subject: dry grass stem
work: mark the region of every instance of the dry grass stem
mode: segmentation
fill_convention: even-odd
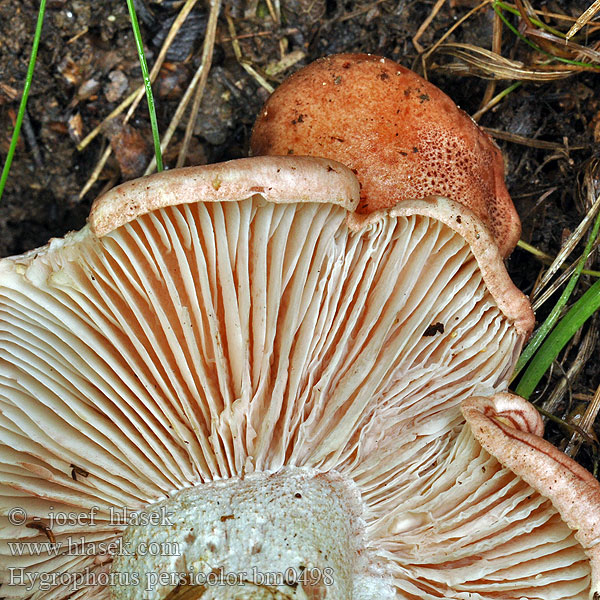
[[[491,102],[500,95],[494,95],[496,90],[497,82],[496,80],[489,80],[488,82],[478,110],[476,112],[472,117],[476,122],[480,119],[482,115],[495,105]],[[502,22],[499,15],[494,11],[493,31],[492,38],[492,51],[497,54],[501,54],[502,42],[502,33],[503,31]]]
[[[591,356],[596,346],[598,339],[598,330],[595,321],[585,334],[577,350],[577,355],[564,376],[557,383],[554,389],[542,405],[543,410],[549,413],[555,413],[558,409],[567,391],[572,399],[571,386],[572,382],[575,382]]]
[[[273,37],[273,31],[269,30],[262,30],[264,31],[244,33],[236,35],[235,39],[238,40],[250,39],[260,37]],[[294,27],[290,28],[285,28],[280,31],[281,35],[287,36],[297,34],[300,30],[297,28]],[[222,35],[222,33],[219,37],[219,43],[226,43],[231,42],[233,38],[228,35]],[[386,1],[384,0],[378,0],[381,1]]]
[[[96,182],[100,176],[112,152],[110,145],[103,152],[101,157],[94,168],[90,176],[83,187],[80,191],[78,197],[81,201],[88,192]]]
[[[181,27],[189,14],[196,4],[198,0],[187,0],[181,9],[170,28],[156,60],[149,74],[150,81],[154,82],[164,62],[167,53]],[[124,119],[124,123],[127,123],[133,115],[145,93],[145,88],[143,84],[133,92],[95,128],[84,139],[77,147],[79,151],[83,150],[100,132],[106,123],[120,114],[129,106],[130,107]],[[98,179],[106,163],[112,152],[110,145],[104,152],[84,186],[78,195],[80,200],[84,197]]]
[[[585,58],[595,62],[600,62],[600,52],[573,42],[562,39],[549,32],[534,28],[527,28],[524,33],[529,37],[535,38],[539,41],[550,42],[550,45],[546,48],[548,52],[556,56],[560,56],[574,60],[581,60]],[[576,67],[579,65],[573,65]]]
[[[600,196],[598,196],[590,209],[574,231],[569,237],[554,260],[553,264],[549,268],[539,282],[539,288],[532,293],[534,298],[546,287],[551,279],[557,272],[574,249],[579,243],[587,231],[600,208]]]
[[[212,0],[211,6],[203,47],[201,62],[201,74],[196,87],[194,99],[191,112],[188,121],[183,142],[177,160],[176,167],[182,167],[185,163],[187,153],[196,122],[196,118],[198,113],[211,66],[212,62],[218,18],[221,7],[221,0]]]
[[[425,49],[417,42],[422,36],[429,26],[444,4],[446,0],[437,0],[436,4],[432,8],[430,12],[417,31],[415,35],[412,39],[413,44],[416,49],[421,54]]]
[[[574,36],[579,30],[589,23],[592,18],[600,11],[600,0],[595,0],[577,20],[567,33],[566,36],[567,40]]]
[[[506,58],[492,51],[469,44],[461,43],[444,43],[437,48],[436,53],[449,55],[458,58],[461,62],[444,65],[443,69],[457,73],[477,75],[484,78],[491,78],[499,80],[507,80],[550,81],[569,77],[574,73],[586,69],[586,65],[559,65],[534,67],[525,65],[521,62]],[[598,68],[589,66],[594,70]]]
[[[500,102],[517,87],[520,86],[521,82],[516,82],[507,88],[503,90],[496,95],[492,98],[475,113],[472,116],[473,120],[478,121],[482,115],[495,106]],[[495,83],[494,81],[489,83]],[[485,89],[489,89],[489,87]]]
[[[345,14],[339,18],[339,23],[344,22],[355,18],[365,13],[367,13],[374,7],[384,2],[386,2],[389,0],[375,0],[374,2],[367,4]]]
[[[596,442],[592,427],[600,410],[600,384],[597,388],[592,401],[588,406],[579,424],[579,431],[574,432],[565,449],[565,453],[572,458],[576,456],[582,444],[586,441],[592,443]]]
[[[577,266],[576,262],[566,267],[563,264],[560,268],[565,270],[557,279],[537,296],[532,305],[534,312],[536,311],[557,292],[560,287],[565,284]],[[582,275],[588,275],[594,277],[600,277],[600,272],[598,271],[582,269]],[[600,245],[597,241],[592,248],[592,253]],[[534,290],[537,289],[541,277],[539,277],[534,286]]]
[[[541,17],[547,20],[563,21],[569,23],[576,23],[577,18],[563,13],[557,13],[547,10],[546,8],[542,9],[537,9],[533,8],[532,10],[536,17]],[[512,4],[508,2],[504,4],[512,8],[517,9],[516,4]],[[594,23],[588,23],[589,27],[594,27]],[[595,26],[600,28],[600,22]]]
[[[480,4],[476,6],[468,12],[449,28],[435,44],[426,52],[422,54],[422,62],[423,70],[426,77],[427,65],[427,60],[452,33],[471,17],[479,11],[493,2],[493,0],[483,0]]]
[[[161,151],[164,153],[185,113],[185,111],[202,75],[205,65],[201,63],[182,97],[178,105],[174,115],[161,141]],[[218,19],[218,14],[220,11],[220,0],[211,4],[211,13],[209,16],[209,21],[212,19]],[[156,162],[154,156],[143,175],[147,175],[153,172],[156,167]]]
[[[136,100],[137,96],[141,93],[143,94],[145,89],[143,84],[136,89],[136,90],[131,93],[93,129],[90,132],[77,146],[77,150],[80,151],[84,150],[97,136],[101,131],[105,124],[119,115]]]
[[[517,144],[528,146],[534,148],[552,150],[563,153],[565,157],[568,157],[569,151],[587,149],[587,146],[565,146],[565,144],[560,144],[556,142],[552,142],[528,137],[500,130],[494,128],[484,127],[484,130],[494,138],[499,139]]]
[[[306,53],[302,50],[297,49],[283,55],[281,59],[273,63],[270,63],[265,69],[266,74],[270,77],[274,77],[286,71],[298,62],[302,60],[306,57]]]
[[[226,17],[230,36],[232,41],[232,47],[237,61],[251,77],[257,81],[259,85],[260,85],[271,94],[274,90],[274,87],[269,84],[266,80],[247,60],[243,58],[242,52],[236,35],[235,25],[233,20],[228,14]]]
[[[280,5],[279,1],[275,0],[275,4],[272,0],[265,0],[270,15],[272,20],[279,26],[281,20]]]
[[[145,89],[143,83],[122,102],[95,128],[87,135],[77,147],[79,151],[83,150],[100,132],[106,123],[120,114],[129,106],[131,106],[124,120],[125,123],[129,121],[144,96]],[[156,61],[150,72],[150,81],[154,82],[161,68],[167,53],[172,43],[185,20],[197,2],[197,0],[188,0],[182,8],[172,25],[168,33],[162,46]]]

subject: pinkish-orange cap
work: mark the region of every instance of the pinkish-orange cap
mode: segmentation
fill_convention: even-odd
[[[392,206],[403,200],[423,198],[432,195],[445,196],[467,206],[491,229],[502,255],[506,257],[516,245],[520,234],[520,222],[505,185],[502,155],[489,136],[442,91],[413,72],[388,59],[368,54],[340,54],[319,60],[300,70],[281,85],[268,100],[255,125],[251,141],[251,150],[254,155],[313,155],[338,160],[353,169],[361,184],[361,200],[357,212],[365,213]]]

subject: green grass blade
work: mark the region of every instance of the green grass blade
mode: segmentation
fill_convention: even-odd
[[[540,20],[530,15],[529,17],[532,23],[541,29],[547,31],[552,34],[563,39],[566,39],[566,34],[556,29],[551,27]],[[496,1],[495,4],[500,8],[515,15],[520,17],[521,14],[517,8],[500,1]]]
[[[591,233],[588,239],[583,253],[576,267],[559,299],[546,319],[536,332],[519,358],[513,374],[513,380],[517,376],[533,356],[553,328],[556,324],[565,305],[570,297],[581,274],[586,261],[591,251],[594,242],[597,237],[600,230],[600,212],[596,217]],[[557,356],[560,350],[559,348],[550,362]]]
[[[41,35],[45,12],[46,0],[41,0],[40,4],[30,60],[29,63],[23,92],[9,148],[0,179],[0,200],[3,194],[18,141],[21,128],[31,87]]]
[[[507,28],[522,41],[538,52],[547,56],[554,60],[562,63],[596,69],[600,69],[600,65],[596,65],[579,61],[568,59],[554,55],[543,49],[537,44],[533,42],[518,31],[508,20],[502,11],[502,5],[499,1],[492,4],[494,10]]]
[[[138,54],[142,73],[146,92],[146,96],[149,110],[156,161],[156,168],[158,172],[163,170],[162,154],[160,144],[160,139],[156,115],[156,111],[148,68],[144,53],[143,44],[133,0],[127,0],[128,7]]]
[[[563,348],[579,329],[600,307],[600,281],[596,281],[571,308],[556,326],[538,351],[525,372],[516,389],[516,393],[528,399],[549,367]]]

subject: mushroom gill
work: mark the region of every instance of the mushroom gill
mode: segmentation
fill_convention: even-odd
[[[87,227],[34,251],[0,261],[0,596],[7,598],[98,598],[158,600],[190,592],[199,598],[345,599],[585,599],[599,588],[591,579],[597,538],[581,518],[536,489],[535,477],[525,477],[494,444],[485,450],[463,418],[460,405],[494,418],[481,402],[505,392],[514,361],[533,323],[526,298],[512,285],[486,229],[471,211],[445,198],[427,198],[365,216],[354,214],[360,186],[350,170],[330,160],[293,157],[259,157],[166,173],[124,184],[97,201]],[[539,423],[513,409],[503,431],[520,430],[539,436]],[[550,453],[537,442],[526,447],[576,473],[573,461]],[[587,481],[590,507],[600,485]]]

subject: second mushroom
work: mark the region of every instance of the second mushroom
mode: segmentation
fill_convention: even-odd
[[[353,170],[331,159],[295,156],[261,156],[215,165],[178,170],[123,184],[95,202],[87,227],[34,251],[0,261],[0,460],[2,528],[0,596],[15,598],[100,598],[157,600],[167,598],[378,599],[585,599],[599,594],[600,487],[591,475],[543,440],[540,417],[530,404],[506,392],[508,377],[534,321],[528,301],[508,278],[496,242],[501,230],[489,231],[477,209],[431,193],[360,214],[355,208],[367,200]],[[492,227],[507,204],[494,196],[487,210]]]

